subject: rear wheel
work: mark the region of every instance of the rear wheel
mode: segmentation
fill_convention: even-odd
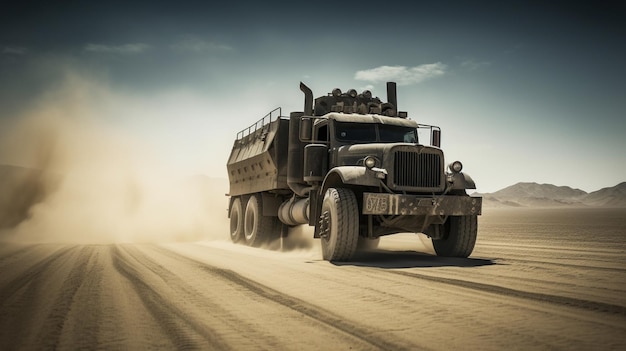
[[[254,195],[250,197],[246,206],[244,224],[244,236],[246,244],[254,247],[258,247],[269,241],[269,239],[273,237],[277,228],[278,217],[263,216],[263,209],[260,195]]]
[[[323,259],[330,261],[349,261],[355,253],[359,237],[359,214],[356,196],[352,190],[341,188],[330,188],[326,191],[322,205],[320,230]]]
[[[242,202],[240,197],[236,197],[233,201],[231,205],[230,212],[230,236],[231,240],[235,243],[242,241],[244,234],[244,215]]]
[[[467,257],[472,253],[477,237],[477,216],[473,215],[474,216],[450,216],[443,226],[443,237],[444,238],[432,241],[434,249],[438,256],[455,257]]]

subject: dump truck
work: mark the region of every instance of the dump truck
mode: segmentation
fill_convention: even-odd
[[[399,233],[423,233],[432,239],[433,247],[438,256],[467,257],[472,253],[477,235],[477,216],[481,214],[482,198],[468,195],[468,189],[476,189],[475,183],[469,175],[462,172],[463,166],[459,160],[445,166],[441,142],[441,128],[419,123],[409,117],[407,112],[398,110],[396,83],[387,81],[387,101],[383,101],[368,90],[358,93],[354,88],[343,92],[337,88],[326,95],[314,99],[311,89],[300,81],[300,89],[304,94],[304,110],[283,116],[281,108],[277,108],[237,134],[228,162],[230,236],[233,242],[259,247],[287,236],[290,227],[305,225],[314,226],[313,237],[321,240],[323,259],[331,261],[350,261],[358,250],[377,247],[381,236]]]

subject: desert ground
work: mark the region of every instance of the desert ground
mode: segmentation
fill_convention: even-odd
[[[626,342],[626,209],[502,209],[485,209],[479,220],[479,238],[473,254],[467,259],[437,258],[426,239],[413,233],[384,237],[378,250],[361,253],[353,263],[332,263],[321,260],[319,242],[306,239],[308,231],[295,232],[282,250],[256,249],[230,243],[225,232],[222,240],[101,244],[35,243],[5,242],[0,245],[0,349],[166,349],[377,350],[505,350],[625,350]]]

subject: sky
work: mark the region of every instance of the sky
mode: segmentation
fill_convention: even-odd
[[[182,172],[227,178],[226,163],[236,133],[278,106],[285,115],[303,109],[303,96],[298,87],[302,80],[320,97],[334,88],[368,90],[385,101],[385,81],[398,82],[398,108],[420,123],[440,125],[446,161],[462,160],[465,172],[473,177],[480,192],[493,192],[521,181],[571,186],[589,192],[626,181],[626,3],[618,1],[564,2],[523,1],[505,2],[401,2],[363,1],[347,2],[229,2],[217,5],[206,1],[179,1],[166,4],[145,1],[123,2],[22,2],[3,6],[0,16],[0,125],[2,138],[11,138],[11,127],[37,111],[53,109],[131,139],[158,160]],[[0,163],[31,166],[32,160],[20,156],[15,144],[0,153]],[[23,138],[24,148],[37,141]]]

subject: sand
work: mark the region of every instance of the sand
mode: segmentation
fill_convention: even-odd
[[[354,262],[335,264],[321,260],[319,244],[287,252],[250,248],[223,240],[87,245],[60,243],[2,243],[0,253],[0,349],[229,349],[314,350],[323,349],[448,350],[452,349],[511,350],[561,349],[572,350],[626,350],[626,210],[586,209],[487,209],[479,221],[479,240],[470,259],[435,258],[427,241],[411,233],[382,238],[380,249],[359,255]]]

